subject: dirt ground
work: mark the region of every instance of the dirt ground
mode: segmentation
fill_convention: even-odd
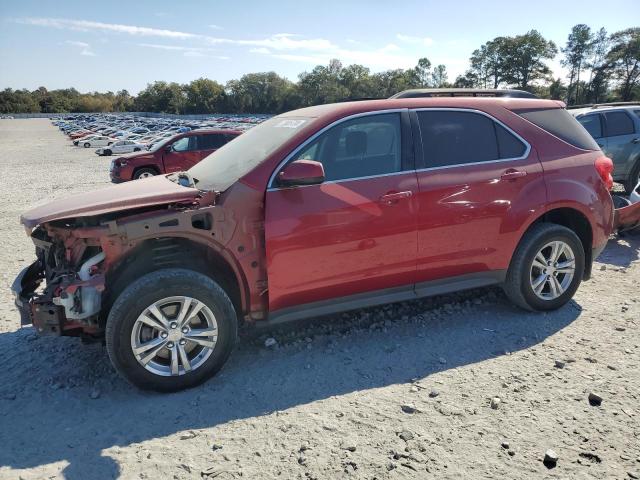
[[[581,286],[573,302],[551,314],[529,314],[513,308],[498,289],[486,289],[335,316],[244,339],[220,375],[200,387],[176,394],[166,395],[139,392],[116,375],[101,344],[83,345],[74,338],[37,338],[32,328],[20,329],[9,288],[17,272],[34,258],[33,246],[18,221],[19,214],[33,204],[108,184],[108,159],[98,157],[90,150],[76,148],[47,120],[0,120],[0,247],[0,359],[0,479],[219,478],[359,478],[366,479],[427,478],[557,478],[640,479],[640,287],[639,233],[612,240],[594,268],[594,278]],[[556,468],[547,468],[542,462],[548,448],[558,455]],[[587,398],[593,392],[602,398],[601,406],[592,406]],[[274,348],[264,347],[266,335],[278,340]]]

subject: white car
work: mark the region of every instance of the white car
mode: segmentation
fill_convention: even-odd
[[[102,135],[98,135],[93,138],[89,139],[82,139],[77,146],[81,146],[85,148],[107,146],[109,146],[117,141],[116,139]]]
[[[110,145],[96,150],[95,153],[102,156],[103,155],[108,156],[114,154],[118,154],[129,153],[142,150],[146,148],[146,145],[141,144],[131,140],[118,140]]]

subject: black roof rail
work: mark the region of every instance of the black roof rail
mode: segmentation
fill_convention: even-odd
[[[425,88],[423,89],[413,89],[402,91],[390,97],[391,99],[404,98],[435,97],[456,97],[460,96],[464,97],[468,96],[477,97],[497,97],[520,98],[528,98],[539,99],[537,95],[526,91],[513,89],[483,89],[461,88]]]
[[[603,107],[628,106],[632,106],[636,105],[640,106],[640,101],[628,101],[626,102],[614,102],[604,103],[588,104],[576,105],[568,106],[567,109],[590,108],[596,109]]]

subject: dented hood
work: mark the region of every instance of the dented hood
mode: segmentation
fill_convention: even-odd
[[[194,202],[200,195],[200,191],[194,188],[185,187],[171,181],[164,176],[155,176],[147,179],[132,181],[89,192],[55,200],[25,212],[21,217],[21,223],[27,227],[32,228],[42,223],[61,219],[94,216],[114,212],[158,205],[164,205],[179,202]]]

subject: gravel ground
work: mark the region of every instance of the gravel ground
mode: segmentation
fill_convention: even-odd
[[[72,338],[37,338],[32,328],[20,329],[8,287],[19,270],[33,258],[33,247],[18,222],[19,213],[30,205],[75,192],[89,190],[108,183],[107,160],[96,157],[91,150],[76,149],[46,120],[0,120],[0,175],[1,179],[0,230],[2,285],[0,291],[0,478],[42,479],[167,478],[367,478],[514,478],[640,478],[640,304],[638,295],[640,234],[613,239],[594,267],[594,279],[582,285],[573,302],[551,314],[529,314],[513,308],[498,289],[485,289],[330,317],[243,339],[221,374],[201,387],[171,395],[141,393],[116,376],[101,345],[84,345]],[[544,464],[545,453],[557,455],[557,464]],[[278,342],[268,349],[264,346],[267,335]]]

